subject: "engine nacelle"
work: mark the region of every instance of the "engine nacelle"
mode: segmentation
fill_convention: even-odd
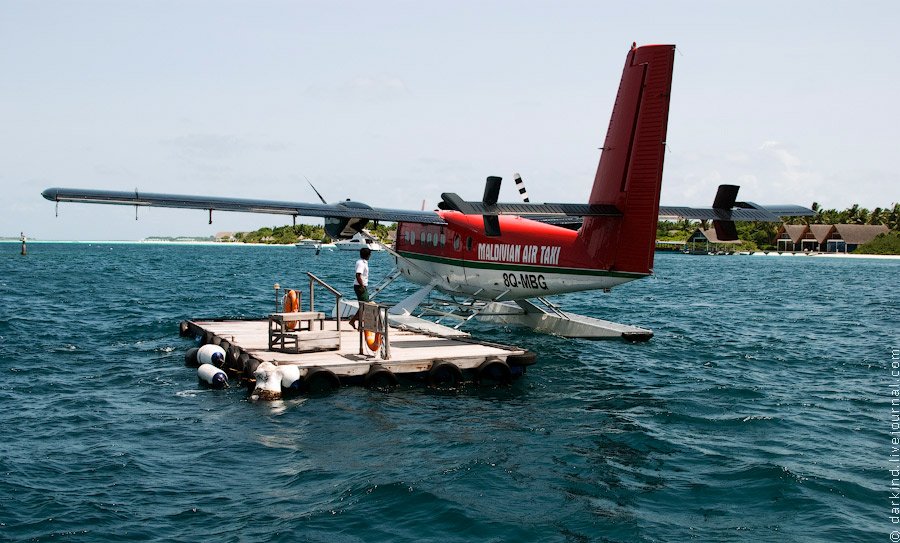
[[[361,231],[368,223],[370,219],[360,218],[334,217],[324,217],[324,227],[327,234],[334,239],[346,239]],[[349,209],[363,209],[368,210],[373,209],[369,205],[359,202],[348,200],[338,203],[335,205]]]

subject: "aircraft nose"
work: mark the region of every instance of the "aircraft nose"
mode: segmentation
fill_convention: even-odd
[[[41,193],[44,198],[51,201],[55,201],[58,193],[58,188],[48,188]]]

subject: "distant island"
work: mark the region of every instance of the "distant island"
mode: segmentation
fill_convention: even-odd
[[[143,239],[142,241],[149,242],[214,242],[218,239],[214,236],[199,237],[191,236],[179,236],[175,237],[163,236],[152,236]]]
[[[323,226],[315,225],[300,224],[269,227],[264,227],[252,232],[221,233],[228,235],[215,236],[216,241],[267,244],[294,244],[303,239],[311,239],[328,243],[332,241],[325,231]],[[368,230],[380,242],[388,242],[392,241],[397,228],[397,224],[384,225],[380,224]]]
[[[788,218],[783,225],[885,225],[889,231],[878,235],[870,241],[859,246],[854,252],[860,254],[900,255],[900,204],[895,203],[885,208],[878,207],[871,211],[856,204],[841,211],[834,209],[824,209],[814,202],[811,207],[814,212],[814,216]],[[213,236],[200,237],[194,236],[152,236],[142,240],[149,242],[224,242],[258,244],[290,245],[304,239],[311,239],[328,243],[332,241],[321,225],[298,224],[292,225],[265,227],[249,232],[221,232]],[[740,241],[734,244],[734,249],[745,251],[778,251],[776,236],[783,224],[764,222],[741,222],[736,224]],[[709,221],[698,221],[682,220],[678,221],[660,220],[657,226],[657,242],[674,244],[688,240],[698,229],[706,230],[712,227]],[[382,243],[394,240],[397,224],[380,224],[369,230]],[[0,237],[0,240],[19,240],[18,237]]]

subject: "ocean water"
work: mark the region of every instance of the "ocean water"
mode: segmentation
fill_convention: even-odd
[[[603,293],[581,293],[557,299],[569,310],[654,329],[656,336],[646,344],[572,340],[476,323],[469,329],[481,338],[523,346],[539,354],[538,364],[510,388],[466,388],[453,395],[410,386],[389,394],[348,387],[328,397],[252,404],[243,389],[203,390],[182,357],[193,342],[178,335],[178,323],[187,318],[264,315],[273,308],[273,283],[302,286],[307,269],[349,293],[353,255],[271,247],[92,244],[30,244],[28,257],[18,256],[18,245],[0,243],[0,541],[292,541],[331,542],[426,541],[438,542],[892,541],[890,509],[891,351],[898,348],[899,261],[657,255],[655,276]],[[374,254],[371,265],[373,281],[392,268],[387,254]],[[383,298],[398,300],[412,286],[398,281]]]

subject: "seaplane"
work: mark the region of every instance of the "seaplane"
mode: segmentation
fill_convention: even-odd
[[[720,240],[737,240],[735,221],[782,221],[781,217],[810,215],[813,211],[797,205],[765,206],[737,200],[738,186],[720,185],[711,208],[660,206],[660,200],[675,45],[633,45],[628,52],[597,170],[587,203],[498,202],[502,178],[488,176],[481,201],[468,201],[454,193],[443,193],[437,210],[407,210],[382,208],[351,200],[327,204],[153,193],[48,187],[41,195],[51,201],[146,206],[205,210],[211,221],[213,210],[287,215],[324,218],[326,231],[334,239],[347,239],[362,232],[369,222],[397,222],[396,245],[390,250],[397,266],[373,292],[374,296],[398,276],[420,285],[416,292],[390,307],[390,319],[397,324],[450,335],[471,318],[527,327],[560,336],[598,339],[611,337],[640,342],[652,338],[651,330],[564,311],[548,297],[580,291],[605,291],[652,274],[657,223],[660,215],[712,221]],[[443,318],[460,320],[453,327],[440,324]],[[445,298],[434,304],[433,293]]]

